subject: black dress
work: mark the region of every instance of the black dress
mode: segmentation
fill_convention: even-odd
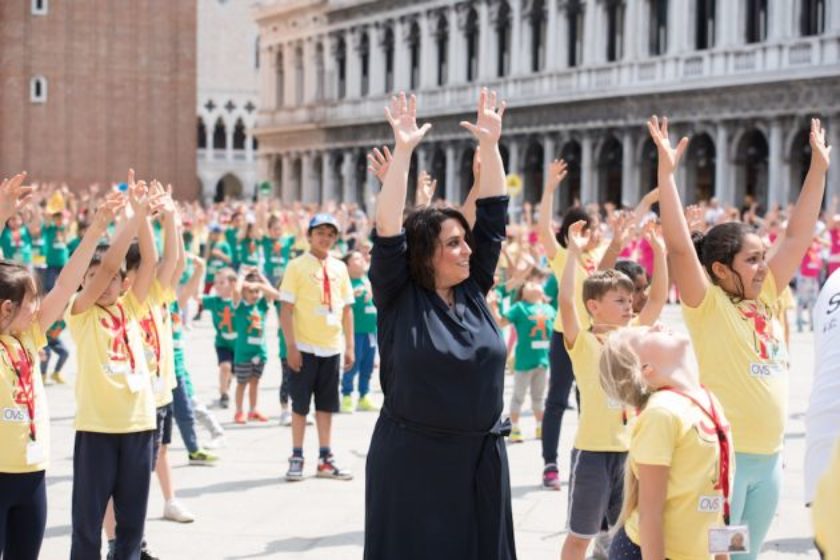
[[[516,558],[510,498],[510,481],[503,437],[510,425],[501,422],[506,347],[484,299],[490,289],[504,236],[508,197],[478,199],[469,279],[455,287],[452,310],[437,294],[421,288],[410,279],[405,235],[374,239],[370,276],[378,317],[381,385],[386,400],[373,434],[366,465],[365,560],[512,560]]]

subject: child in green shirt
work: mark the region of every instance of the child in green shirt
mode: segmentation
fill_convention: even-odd
[[[237,280],[237,273],[232,268],[223,268],[215,274],[214,284],[215,294],[203,296],[201,301],[203,307],[211,312],[212,321],[215,332],[215,347],[219,369],[219,408],[227,409],[229,405],[229,390],[232,376],[235,342],[237,338],[233,320],[234,312],[234,306],[232,296]]]
[[[360,251],[351,251],[344,259],[350,278],[354,296],[353,312],[354,326],[354,343],[356,359],[352,367],[342,374],[342,391],[341,412],[349,413],[353,411],[352,393],[354,379],[358,373],[359,378],[358,385],[359,399],[355,410],[362,411],[377,411],[378,409],[367,397],[377,351],[377,310],[373,303],[372,288],[366,273],[366,260]]]

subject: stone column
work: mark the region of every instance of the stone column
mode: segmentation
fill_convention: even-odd
[[[826,8],[828,12],[826,15],[827,21],[826,29],[840,34],[840,5],[837,1],[827,3]]]
[[[450,143],[445,146],[446,168],[446,187],[445,198],[453,204],[460,204],[460,200],[456,198],[458,192],[458,188],[456,184],[457,169],[456,154],[456,149],[454,144]]]
[[[259,72],[260,91],[259,100],[260,106],[262,110],[269,110],[277,108],[276,99],[277,95],[276,91],[277,81],[276,77],[277,71],[277,62],[275,52],[271,47],[264,47],[260,49],[260,58],[261,62]]]
[[[348,99],[356,99],[360,97],[361,93],[361,69],[359,52],[360,40],[360,34],[358,28],[352,28],[347,31],[346,40],[346,90]]]
[[[385,65],[383,41],[385,28],[376,23],[368,26],[369,40],[369,72],[368,70],[370,96],[378,96],[385,93]]]
[[[312,37],[307,37],[303,43],[303,78],[304,76],[303,100],[305,104],[310,104],[314,102],[316,98],[316,74],[317,66],[315,60],[315,43]]]
[[[226,152],[225,157],[227,161],[233,161],[233,141],[234,123],[226,123]]]
[[[491,40],[495,41],[491,30],[489,14],[488,0],[478,0],[479,43],[478,64],[479,69],[478,72],[479,81],[492,78],[495,74],[493,62],[492,58],[490,54],[491,48]]]
[[[307,203],[316,202],[317,190],[315,185],[313,169],[313,156],[311,151],[305,151],[301,157],[301,185],[300,189],[302,201]]]
[[[394,91],[408,91],[410,84],[410,53],[408,47],[408,38],[410,30],[410,21],[403,17],[395,18],[394,25]]]
[[[768,0],[768,23],[767,40],[772,43],[790,35],[791,27],[794,23],[790,17],[793,11],[790,0]],[[799,3],[801,10],[801,0]],[[826,3],[831,5],[831,2]]]
[[[284,204],[290,204],[293,200],[293,186],[294,182],[293,171],[293,159],[291,153],[282,153],[282,178],[280,188],[281,197]]]
[[[834,196],[840,196],[840,165],[834,164],[829,169],[827,179],[825,200],[830,202]],[[840,145],[840,112],[830,117],[828,124],[827,135],[827,140],[830,146],[835,146]],[[840,6],[835,2],[829,6],[829,9],[834,8],[836,12],[840,12]],[[836,148],[831,151],[838,150]],[[836,154],[833,154],[836,159]]]
[[[684,51],[686,46],[685,43],[689,34],[688,25],[689,22],[694,23],[694,17],[687,17],[687,0],[671,0],[668,7],[669,11],[667,24],[668,28],[667,33],[667,53],[674,54]]]
[[[464,69],[464,62],[466,55],[466,47],[464,33],[462,25],[462,18],[453,5],[449,5],[447,9],[448,30],[449,30],[448,44],[449,50],[448,57],[449,73],[447,85],[453,85],[465,83],[466,75]]]
[[[295,44],[290,42],[283,45],[284,82],[284,92],[283,101],[285,107],[294,107],[296,103],[295,93],[296,91],[296,75],[294,62],[295,56]]]
[[[332,100],[336,98],[336,83],[337,79],[336,70],[336,62],[334,50],[335,40],[333,36],[329,35],[323,35],[322,40],[324,59],[324,100]]]
[[[783,138],[782,123],[777,119],[773,119],[770,124],[768,164],[768,196],[769,200],[763,202],[766,208],[770,208],[775,204],[779,204],[783,206],[787,201],[787,197],[785,192],[785,181],[783,175]]]
[[[521,60],[523,51],[522,44],[522,0],[510,0],[509,4],[511,11],[510,64],[510,74],[514,76],[522,72],[524,67]]]
[[[638,203],[640,199],[639,178],[635,168],[635,144],[633,134],[629,129],[623,132],[622,139],[622,204],[628,207],[633,207]]]
[[[581,204],[585,205],[589,203],[597,201],[597,186],[594,180],[594,167],[593,140],[590,133],[586,132],[582,135],[581,142]]]
[[[545,40],[546,44],[546,49],[545,68],[549,71],[558,68],[559,59],[558,58],[558,37],[559,25],[557,0],[547,0],[546,5],[547,17],[546,36]]]
[[[743,30],[739,16],[739,2],[723,1],[718,3],[719,10],[716,14],[716,22],[719,26],[720,40],[716,42],[716,46],[731,46],[743,43]]]
[[[532,73],[532,54],[532,40],[531,9],[525,10],[523,8],[520,21],[520,38],[519,61],[519,68],[521,73],[526,75]],[[526,8],[530,2],[526,2]]]
[[[420,89],[424,89],[431,88],[436,86],[436,74],[435,59],[436,47],[432,31],[435,20],[431,18],[432,12],[425,11],[420,13],[418,20],[418,24],[420,29]]]
[[[716,156],[715,171],[715,195],[723,206],[730,205],[734,205],[734,185],[730,184],[731,174],[731,163],[729,157],[729,140],[727,128],[724,122],[720,122],[716,124],[715,145],[715,152]]]
[[[254,160],[253,139],[253,135],[250,133],[246,133],[245,147],[245,151],[246,161],[250,162]]]
[[[638,59],[639,47],[639,42],[636,34],[639,27],[639,15],[642,7],[641,4],[642,0],[626,0],[625,5],[624,42],[624,61],[632,61]]]
[[[597,35],[597,18],[598,6],[593,2],[588,2],[584,7],[583,13],[584,21],[583,49],[582,58],[582,66],[590,65],[598,60],[597,51],[597,44],[595,44],[594,39]]]
[[[343,181],[342,188],[342,202],[351,202],[355,201],[355,161],[354,152],[351,150],[345,150],[343,153],[342,168],[342,177]]]
[[[417,171],[418,177],[421,171],[431,172],[428,161],[429,148],[427,148],[421,145],[416,149],[417,157]]]
[[[333,167],[333,156],[332,152],[327,150],[321,153],[321,168],[322,186],[321,201],[324,202],[337,199],[335,189],[335,183],[332,171]]]

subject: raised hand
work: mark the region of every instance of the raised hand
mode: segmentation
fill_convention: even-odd
[[[812,150],[811,165],[823,171],[827,170],[830,164],[830,154],[832,146],[826,146],[825,135],[825,130],[822,128],[820,119],[816,118],[811,119],[811,128],[809,138],[809,142]]]
[[[671,146],[670,138],[668,132],[668,121],[667,117],[663,117],[661,122],[655,114],[648,120],[647,125],[650,135],[657,147],[660,167],[671,173],[675,170],[681,158],[688,146],[689,141],[687,137],[683,137],[679,142],[675,148]]]
[[[413,94],[408,99],[403,91],[399,96],[392,97],[390,107],[385,108],[386,117],[393,130],[396,146],[405,148],[412,149],[420,142],[431,127],[429,122],[418,128],[416,120],[416,98]]]
[[[384,183],[385,177],[392,161],[392,154],[387,146],[383,146],[383,150],[381,152],[378,148],[374,148],[372,152],[369,152],[367,157],[369,163],[368,170],[376,176],[380,183]]]
[[[706,231],[705,214],[704,209],[697,205],[690,205],[685,210],[686,221],[690,232],[698,232],[702,233]]]
[[[114,192],[108,194],[99,206],[93,219],[92,226],[98,230],[104,231],[126,204],[127,202],[125,194]]]
[[[566,163],[563,159],[557,160],[556,158],[549,166],[548,175],[546,181],[545,189],[550,192],[553,193],[568,174],[568,167]]]
[[[33,188],[29,186],[23,186],[22,184],[27,175],[25,171],[14,176],[10,179],[4,179],[0,185],[0,217],[4,222],[11,217],[21,208],[27,204],[33,193]]]
[[[568,248],[570,252],[579,255],[583,253],[585,248],[588,244],[590,239],[591,233],[588,229],[584,232],[584,228],[586,227],[586,222],[583,220],[579,220],[570,226],[568,234]]]
[[[631,231],[630,227],[633,222],[632,217],[623,212],[614,212],[609,220],[609,224],[613,233],[613,242],[617,244],[618,247],[623,248],[626,244],[630,235]]]
[[[459,125],[467,130],[480,142],[498,142],[502,131],[502,119],[506,106],[506,101],[501,101],[497,106],[497,96],[495,91],[488,91],[487,88],[482,88],[479,97],[477,109],[477,118],[476,123],[471,123],[467,121],[462,121]]]
[[[437,185],[437,180],[432,179],[431,175],[423,169],[418,176],[416,188],[416,204],[419,206],[427,206],[431,204]]]
[[[659,201],[659,187],[657,186],[644,195],[641,202],[647,206],[648,208]]]
[[[658,230],[658,225],[653,219],[645,225],[643,235],[654,251],[664,255],[666,249],[664,240],[661,234]]]

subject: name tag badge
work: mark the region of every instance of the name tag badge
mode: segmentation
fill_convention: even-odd
[[[278,257],[274,256],[269,260],[273,263],[278,264],[282,264],[283,260],[282,257]]]
[[[61,242],[57,242],[53,243],[53,248],[56,249],[62,249],[66,248],[66,244]]]
[[[328,326],[338,326],[340,323],[337,315],[335,314],[329,313],[331,314],[326,315],[326,322]]]
[[[784,369],[780,365],[774,362],[755,362],[750,364],[750,374],[752,377],[768,379],[780,375]]]
[[[744,554],[750,552],[750,546],[749,531],[747,525],[739,525],[735,526],[730,526],[713,528],[709,529],[709,553],[714,555],[717,554]]]
[[[550,341],[546,340],[542,340],[538,341],[532,341],[531,344],[531,348],[535,350],[542,350],[549,349],[550,347]]]
[[[5,422],[22,423],[29,422],[29,418],[28,411],[24,408],[19,408],[9,407],[2,410],[2,420]]]
[[[148,383],[148,379],[136,373],[130,373],[125,376],[126,380],[129,390],[133,393],[137,393],[141,391],[144,387],[144,385]]]
[[[237,338],[237,333],[230,333],[225,332],[221,333],[222,338],[226,340],[233,340]]]
[[[723,497],[719,495],[712,495],[710,496],[699,496],[697,511],[703,513],[718,513],[722,511],[723,503]]]
[[[263,338],[259,337],[248,337],[247,339],[247,343],[251,345],[261,345],[263,342]]]
[[[46,460],[46,456],[44,448],[38,441],[31,441],[27,443],[26,454],[26,459],[27,465],[33,465],[41,463]]]
[[[368,314],[374,315],[377,313],[377,309],[374,305],[370,305],[365,307],[365,313]]]

